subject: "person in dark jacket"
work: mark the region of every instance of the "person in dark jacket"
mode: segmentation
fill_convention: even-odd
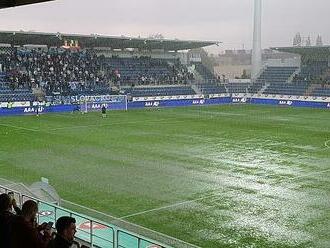
[[[11,206],[11,201],[9,195],[4,193],[0,195],[0,247],[9,247],[9,238],[8,240],[9,234],[9,224],[13,217],[13,213],[10,212]]]
[[[10,226],[10,248],[46,248],[51,238],[50,230],[45,229],[45,226],[38,226],[35,220],[36,219],[36,215],[38,211],[38,207],[37,203],[31,200],[27,200],[22,207],[22,212],[21,216],[14,217]]]
[[[9,195],[13,195],[9,193],[7,194],[5,193],[0,195],[0,247],[9,247],[10,240],[9,237],[9,227],[15,215],[12,211],[12,207],[13,207],[17,215],[21,214],[21,211],[17,206],[16,202],[14,198]]]
[[[106,117],[106,107],[104,104],[101,109],[103,119],[104,118]]]
[[[70,248],[72,245],[74,240],[74,236],[76,232],[76,224],[75,226],[76,221],[75,218],[70,217],[66,216],[63,216],[58,219],[56,223],[56,227],[57,233],[55,239],[51,240],[49,244],[48,248]]]

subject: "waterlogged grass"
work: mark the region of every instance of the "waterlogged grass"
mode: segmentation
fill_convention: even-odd
[[[329,229],[330,225],[330,150],[324,143],[330,139],[330,113],[326,110],[266,107],[260,106],[219,106],[215,107],[139,110],[124,112],[111,112],[106,119],[102,119],[99,113],[50,115],[0,118],[0,177],[29,184],[46,176],[63,198],[118,217],[128,216],[126,220],[203,247],[330,247]]]

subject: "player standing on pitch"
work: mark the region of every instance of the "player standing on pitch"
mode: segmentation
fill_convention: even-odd
[[[103,119],[104,118],[106,117],[106,108],[104,104],[101,109]]]

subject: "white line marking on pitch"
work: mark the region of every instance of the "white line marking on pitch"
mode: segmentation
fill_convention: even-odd
[[[144,121],[124,122],[119,122],[104,124],[92,125],[78,126],[74,126],[62,127],[50,129],[43,130],[37,129],[32,129],[18,126],[7,124],[0,124],[0,126],[8,127],[17,129],[35,132],[43,132],[51,134],[53,134],[49,132],[52,131],[62,130],[69,129],[75,129],[93,127],[101,127],[115,125],[135,124],[142,123],[151,124],[155,123],[166,124],[174,124],[179,123],[186,122],[186,120],[168,121],[167,122],[165,121],[169,119],[165,119],[161,120],[149,121],[142,120]]]
[[[5,124],[0,124],[0,126],[8,127],[17,129],[29,131],[36,132],[40,132],[41,130],[27,128],[13,125]]]
[[[220,196],[218,195],[210,195],[212,196],[207,196],[195,199],[177,203],[161,207],[143,211],[128,215],[118,218],[120,219],[124,219],[140,215],[148,213],[166,209],[171,208],[178,206],[192,203],[198,201],[215,197]],[[317,172],[304,175],[292,178],[287,178],[287,180],[293,180],[306,177],[313,175],[322,174],[326,172],[330,171],[330,169],[326,169],[328,170],[325,170]]]
[[[169,119],[160,119],[162,120],[148,121],[143,120],[141,121],[123,122],[116,122],[105,124],[90,125],[78,126],[59,127],[59,128],[48,129],[48,131],[53,131],[69,129],[75,129],[93,127],[99,127],[115,125],[135,124],[141,123],[150,124],[156,123],[167,124],[173,124],[177,123],[186,122],[186,120],[180,120],[174,121],[176,120],[165,122]]]
[[[152,212],[166,209],[171,208],[178,206],[179,206],[192,203],[197,201],[212,198],[219,196],[217,195],[213,195],[211,196],[206,196],[191,200],[186,201],[173,204],[161,207],[148,210],[147,210],[132,214],[120,217],[119,219],[124,219],[143,214]]]
[[[170,236],[163,233],[158,232],[143,226],[138,225],[121,219],[105,213],[98,211],[94,209],[83,206],[67,200],[63,199],[60,200],[62,201],[73,205],[87,210],[105,216],[109,217],[115,221],[120,221],[121,223],[125,223],[138,228],[149,231],[149,232],[168,238],[172,240],[177,241],[181,243],[189,245],[189,247],[193,247],[200,248],[199,246],[194,245],[187,242]],[[104,224],[108,225],[107,223]]]

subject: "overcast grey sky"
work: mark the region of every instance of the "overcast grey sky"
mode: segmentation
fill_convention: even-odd
[[[253,24],[253,0],[125,0],[58,0],[53,2],[0,10],[0,30],[20,30],[29,31],[73,33],[89,34],[93,33],[111,35],[140,36],[147,37],[151,34],[161,33],[167,38],[207,40],[213,40],[225,42],[220,49],[236,48],[241,49],[244,43],[245,48],[251,48]],[[321,34],[325,44],[330,44],[330,0],[263,0],[263,47],[278,46],[288,46],[292,44],[292,39],[296,32],[301,32],[304,37],[310,35],[314,44],[317,35]]]

